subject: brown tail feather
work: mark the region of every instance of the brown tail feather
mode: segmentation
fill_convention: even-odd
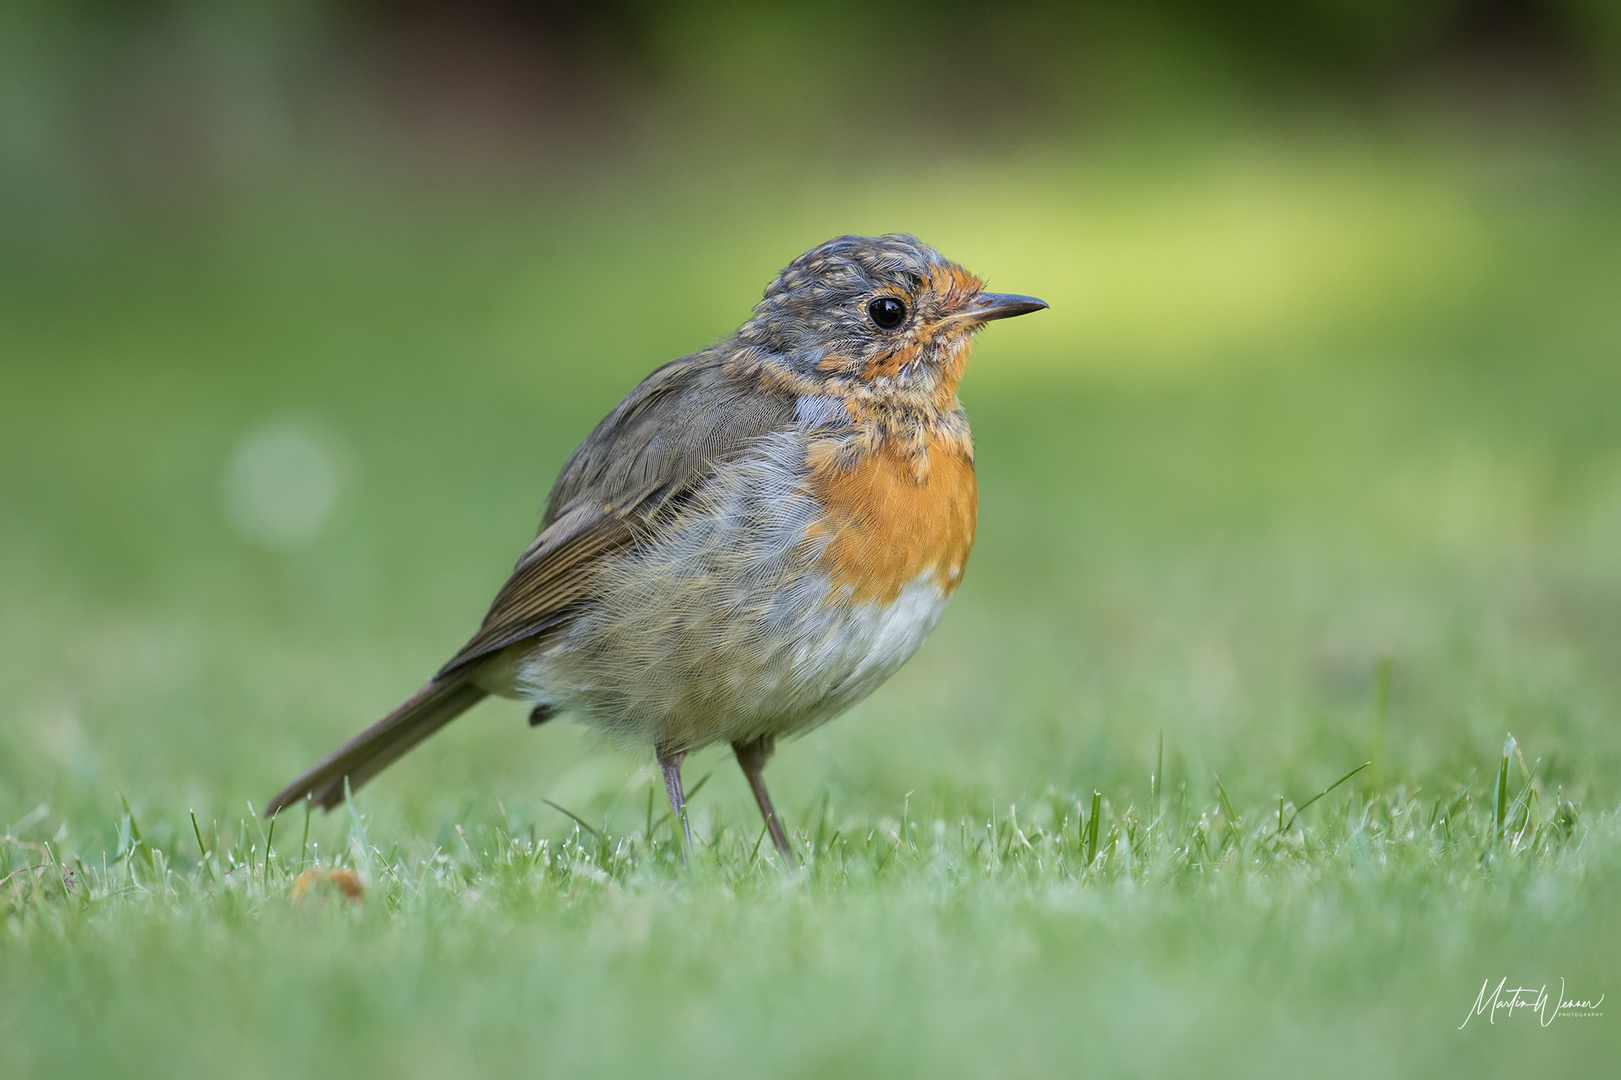
[[[266,818],[307,797],[328,811],[343,801],[345,777],[351,790],[358,788],[392,762],[486,696],[486,692],[454,676],[445,680],[432,680],[404,702],[286,786],[271,799],[264,811]]]

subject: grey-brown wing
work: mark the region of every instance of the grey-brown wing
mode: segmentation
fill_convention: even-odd
[[[627,395],[570,456],[552,489],[540,531],[491,605],[479,631],[440,672],[441,678],[478,659],[566,622],[589,595],[593,568],[603,557],[640,541],[655,522],[678,512],[719,466],[734,458],[755,439],[792,424],[794,401],[788,396],[762,392],[752,379],[725,373],[714,350],[679,360],[658,369]]]

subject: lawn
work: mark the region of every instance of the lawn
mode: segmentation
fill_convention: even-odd
[[[1621,985],[1621,185],[1611,149],[1526,135],[1470,140],[1424,123],[1270,126],[1167,147],[1103,138],[861,171],[761,160],[716,173],[656,152],[596,173],[420,191],[332,178],[148,216],[7,225],[0,297],[0,1076],[889,1075],[1598,1075],[1621,1054],[1621,1006],[1469,1016],[1484,983],[1593,1000]],[[962,592],[922,654],[850,715],[780,750],[769,773],[802,862],[779,864],[735,765],[714,749],[689,762],[698,850],[683,870],[654,769],[565,722],[530,731],[514,703],[485,703],[329,816],[251,814],[283,782],[413,689],[467,637],[534,527],[545,492],[568,450],[642,373],[729,332],[786,260],[829,235],[911,230],[1004,289],[1044,296],[1053,310],[987,330],[963,386],[979,449],[980,535]]]

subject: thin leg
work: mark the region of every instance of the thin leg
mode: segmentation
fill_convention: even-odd
[[[688,861],[692,840],[686,809],[680,770],[686,751],[668,751],[660,749],[657,753],[667,792],[672,808],[683,829],[684,839],[682,854],[684,864]]]
[[[763,779],[763,769],[774,750],[774,739],[768,735],[748,743],[734,743],[733,748],[739,763],[746,776],[775,846],[786,862],[793,864],[794,856],[773,805]]]

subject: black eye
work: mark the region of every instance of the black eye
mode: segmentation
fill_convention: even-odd
[[[876,325],[885,330],[891,330],[899,326],[907,317],[907,308],[904,302],[894,297],[880,297],[871,301],[867,307],[868,314]]]

